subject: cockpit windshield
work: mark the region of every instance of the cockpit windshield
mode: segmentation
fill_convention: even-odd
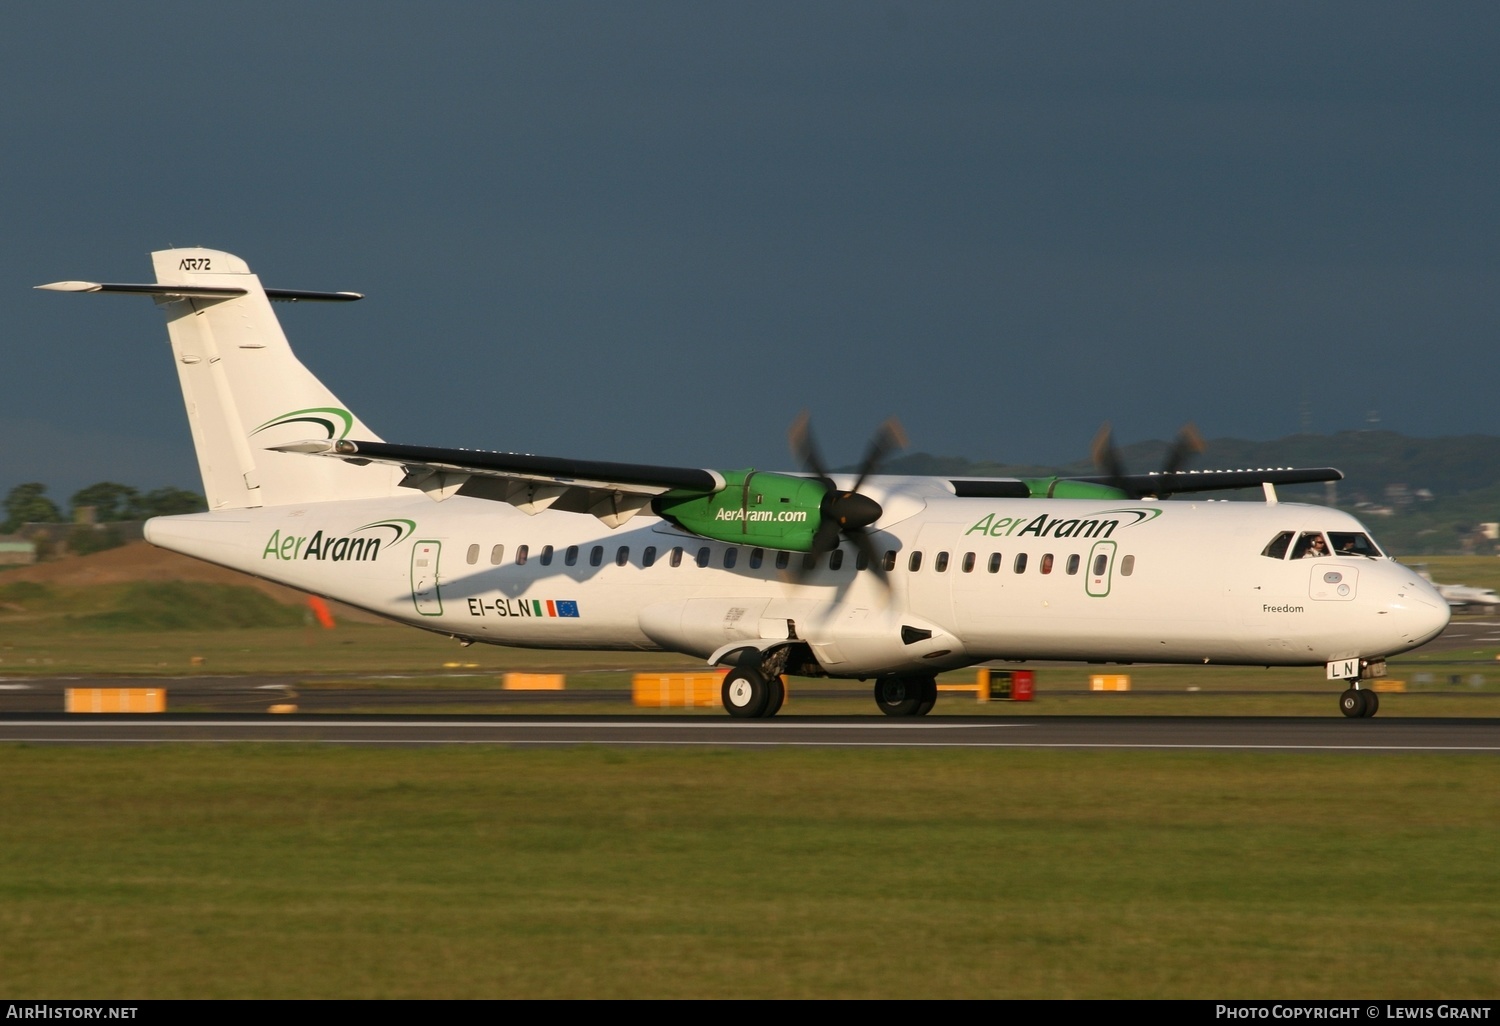
[[[1330,532],[1329,537],[1335,555],[1344,556],[1361,556],[1371,558],[1378,558],[1383,555],[1368,535],[1355,532]]]
[[[1330,556],[1381,558],[1383,554],[1367,534],[1356,532],[1330,532],[1306,531],[1299,535],[1291,531],[1284,531],[1279,533],[1266,545],[1261,554],[1272,559],[1324,558]]]
[[[1284,531],[1275,536],[1262,551],[1262,555],[1273,559],[1280,560],[1284,559],[1293,537],[1293,531]]]

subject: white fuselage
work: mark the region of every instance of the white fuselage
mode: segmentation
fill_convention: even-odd
[[[802,555],[778,570],[775,551],[706,540],[644,513],[614,531],[576,512],[525,513],[507,504],[455,495],[437,504],[422,494],[243,509],[152,520],[146,536],[157,545],[352,604],[405,623],[475,641],[543,648],[663,649],[710,657],[738,646],[803,640],[829,675],[858,677],[945,669],[995,659],[1031,659],[1305,665],[1401,653],[1433,639],[1448,622],[1448,605],[1426,581],[1393,560],[1361,556],[1279,559],[1260,554],[1280,531],[1364,531],[1352,517],[1325,507],[1277,503],[956,498],[938,479],[886,477],[865,483],[887,513],[871,535],[877,551],[896,553],[888,589],[873,570],[857,570],[855,553],[846,542],[839,570],[827,563],[796,578]]]

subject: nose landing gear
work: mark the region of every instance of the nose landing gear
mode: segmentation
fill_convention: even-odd
[[[1379,707],[1379,699],[1376,692],[1351,686],[1342,693],[1339,700],[1341,712],[1348,718],[1367,718],[1375,715]]]
[[[889,716],[925,716],[932,710],[937,698],[936,678],[924,676],[889,676],[880,678],[875,682],[874,693],[875,701],[882,712]]]

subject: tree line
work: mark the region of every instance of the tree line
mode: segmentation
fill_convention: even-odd
[[[76,512],[83,507],[93,508],[96,523],[145,520],[151,517],[201,512],[208,509],[204,498],[197,493],[172,487],[161,488],[143,493],[132,487],[113,482],[100,482],[81,489],[71,497],[66,515],[61,507],[46,495],[46,485],[33,482],[14,486],[4,500],[5,520],[0,525],[0,533],[14,533],[25,523],[67,523],[76,519]]]

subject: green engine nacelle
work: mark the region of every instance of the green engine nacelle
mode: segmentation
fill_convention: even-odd
[[[1033,498],[1100,499],[1127,499],[1131,497],[1125,492],[1110,486],[1091,482],[1054,478],[1028,479],[1024,480]]]
[[[803,552],[810,551],[814,535],[821,522],[820,508],[827,489],[817,480],[755,470],[721,472],[727,486],[713,494],[669,492],[653,501],[655,513],[696,535],[729,543]]]

